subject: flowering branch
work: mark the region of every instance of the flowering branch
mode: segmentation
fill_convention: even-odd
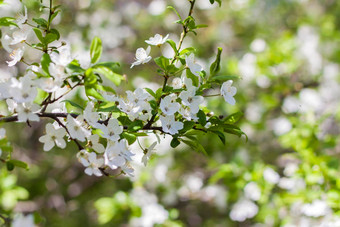
[[[103,49],[100,37],[93,38],[89,51],[90,64],[85,67],[81,65],[78,59],[72,57],[70,49],[64,41],[59,45],[51,45],[60,39],[60,35],[57,29],[51,27],[54,17],[59,13],[58,6],[53,7],[53,0],[50,0],[48,10],[48,19],[34,18],[35,26],[27,21],[27,8],[25,14],[13,24],[17,26],[17,30],[7,35],[9,42],[6,46],[18,48],[13,50],[10,56],[12,60],[7,63],[10,68],[21,61],[28,64],[24,76],[0,82],[0,100],[6,101],[7,107],[12,116],[4,116],[0,118],[0,122],[23,122],[29,124],[42,118],[49,118],[54,120],[53,124],[48,122],[45,127],[46,134],[39,138],[44,151],[50,151],[54,146],[64,149],[67,145],[66,136],[78,146],[77,158],[85,168],[85,174],[97,176],[111,176],[106,170],[109,168],[113,170],[120,169],[120,174],[126,174],[132,176],[134,171],[130,164],[134,155],[129,146],[138,141],[141,136],[145,137],[151,134],[166,134],[172,137],[171,145],[174,149],[181,143],[185,143],[194,149],[206,153],[196,136],[200,133],[215,133],[225,145],[225,133],[234,134],[240,136],[244,134],[235,124],[241,115],[237,113],[224,118],[212,115],[206,107],[202,108],[204,101],[204,91],[211,88],[213,84],[221,85],[221,94],[229,104],[235,104],[236,88],[231,86],[232,81],[220,76],[216,76],[219,70],[221,49],[219,48],[216,59],[210,67],[210,76],[205,72],[202,66],[195,61],[194,48],[189,47],[182,50],[183,41],[189,32],[196,34],[195,30],[203,26],[197,25],[193,16],[195,0],[189,0],[190,6],[187,16],[184,20],[172,6],[180,19],[177,23],[181,24],[182,30],[178,44],[166,36],[164,38],[158,34],[145,41],[149,46],[145,49],[140,47],[136,51],[136,61],[132,63],[131,68],[135,66],[148,63],[152,58],[149,54],[152,46],[160,47],[165,43],[169,44],[174,51],[173,59],[162,56],[153,59],[159,68],[157,72],[165,78],[161,87],[155,91],[149,88],[138,88],[133,91],[126,91],[126,97],[117,96],[114,88],[103,84],[103,76],[119,86],[125,77],[117,73],[118,62],[100,62]],[[25,48],[33,48],[43,52],[40,62],[32,64],[26,63],[23,59]],[[86,97],[79,103],[64,98],[69,92],[74,91],[78,86],[85,90]],[[140,146],[144,155],[141,161],[146,165],[157,142],[153,142],[150,147]],[[64,105],[66,111],[46,113],[48,107],[52,108],[52,103],[57,106]],[[33,30],[39,43],[28,42],[28,33]],[[69,113],[72,108],[77,108],[78,113]],[[69,87],[67,91],[60,92],[65,86]],[[168,83],[172,78],[172,84]],[[10,159],[4,161],[10,163]]]

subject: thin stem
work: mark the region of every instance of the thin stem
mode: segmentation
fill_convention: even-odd
[[[32,45],[25,41],[24,43],[30,47],[36,49],[40,51],[45,51],[43,49],[36,47],[32,46]]]
[[[53,0],[50,0],[49,15],[48,22],[47,31],[49,32],[50,31],[51,19],[52,16],[54,12],[53,12],[52,8],[53,4]]]
[[[214,94],[210,95],[203,95],[203,97],[208,97],[221,96],[221,94]]]
[[[178,46],[174,56],[170,63],[170,65],[174,64],[179,54],[179,52],[182,46],[184,39],[186,36],[188,32],[188,27],[185,23],[183,26],[183,31],[182,31]],[[162,90],[162,92],[164,92],[169,78],[169,76],[168,74],[164,74],[164,80]],[[194,6],[196,1],[197,0],[193,0],[189,2],[191,3],[188,15],[188,17],[192,15]],[[153,115],[152,116],[151,118],[146,125],[146,127],[150,127],[154,122],[155,119],[157,115],[157,113]],[[160,99],[157,104],[158,104],[157,107],[159,107],[160,103]]]

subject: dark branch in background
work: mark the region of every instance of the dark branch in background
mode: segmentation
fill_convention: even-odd
[[[11,218],[6,217],[1,214],[0,213],[0,218],[3,219],[5,227],[6,226],[10,226],[12,220],[11,219]]]

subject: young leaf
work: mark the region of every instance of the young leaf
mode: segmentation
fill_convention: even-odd
[[[182,19],[180,15],[175,8],[171,6],[167,6],[167,8],[173,10],[177,15],[182,22]]]
[[[176,44],[173,40],[169,39],[165,42],[169,43],[170,47],[171,46],[177,56],[178,51],[176,45]]]
[[[137,139],[136,135],[130,133],[124,132],[120,135],[127,140],[129,145],[133,144],[136,140]]]
[[[207,121],[206,122],[206,117],[205,113],[201,110],[200,109],[198,113],[197,114],[198,119],[199,117],[198,122],[203,126],[205,126]]]
[[[166,69],[169,64],[169,59],[164,57],[165,56],[161,56],[154,59],[154,60],[157,65],[164,70],[166,70]]]
[[[47,28],[48,23],[45,19],[41,18],[33,18],[32,20],[38,24],[36,25],[38,25],[43,28]]]
[[[36,28],[33,28],[33,30],[37,37],[41,43],[44,43],[44,38],[40,29]]]
[[[217,53],[215,61],[211,64],[210,69],[210,76],[212,77],[216,75],[220,70],[220,64],[222,49],[221,47],[218,47],[218,53]]]
[[[176,148],[180,143],[180,142],[177,137],[174,137],[171,142],[170,144],[172,148]]]
[[[237,112],[235,113],[230,115],[224,119],[224,123],[234,124],[235,123],[239,121],[243,115],[243,113],[241,112]]]
[[[15,160],[13,159],[8,162],[11,162],[14,166],[19,167],[27,170],[29,169],[28,164],[19,160]]]
[[[102,52],[102,43],[100,38],[99,37],[95,37],[92,41],[91,45],[90,50],[91,63],[94,64],[98,61],[101,56]]]
[[[230,75],[229,76],[225,75],[220,75],[222,76],[215,76],[211,78],[210,77],[210,81],[215,82],[223,82],[229,80],[234,80],[239,79],[239,77]]]
[[[154,91],[149,88],[144,88],[149,94],[155,98],[156,98],[156,93],[155,95]]]
[[[15,20],[15,18],[9,17],[4,17],[0,18],[0,27],[4,26],[8,27],[6,26],[10,26],[12,25],[18,27],[16,23],[14,22]]]
[[[83,107],[76,103],[70,100],[64,100],[60,102],[62,102],[68,103],[72,106],[78,108],[82,110],[84,110],[84,107]]]
[[[44,72],[49,75],[49,64],[51,63],[51,59],[49,55],[50,54],[45,54],[47,53],[43,54],[42,58],[41,59],[41,66]]]
[[[94,72],[96,72],[104,76],[114,83],[117,86],[119,86],[122,80],[124,79],[123,76],[112,71],[111,69],[104,66],[97,66],[93,68],[92,68]]]

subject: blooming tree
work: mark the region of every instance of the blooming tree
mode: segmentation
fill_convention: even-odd
[[[64,149],[69,141],[75,143],[78,148],[77,158],[84,167],[85,174],[99,176],[112,176],[123,174],[133,176],[134,169],[129,165],[136,151],[131,151],[130,146],[142,137],[168,135],[172,136],[171,146],[176,147],[183,142],[195,150],[205,153],[205,149],[197,139],[197,135],[204,133],[215,133],[225,145],[225,133],[240,135],[244,134],[235,124],[242,114],[238,113],[227,116],[217,116],[204,106],[205,98],[212,96],[223,96],[228,103],[235,105],[236,88],[231,86],[233,77],[218,74],[220,69],[220,60],[222,49],[218,48],[216,58],[207,71],[195,60],[195,47],[182,48],[183,41],[189,34],[196,35],[196,30],[205,26],[197,25],[193,15],[195,0],[188,1],[189,11],[187,16],[183,17],[171,6],[179,18],[177,22],[182,29],[180,39],[177,44],[166,35],[156,34],[145,41],[149,46],[136,49],[135,60],[130,67],[142,67],[153,59],[158,68],[154,75],[163,77],[163,85],[156,90],[146,87],[127,92],[123,95],[118,95],[114,87],[104,85],[104,78],[112,81],[118,88],[126,78],[119,73],[119,62],[100,61],[102,50],[102,43],[99,37],[93,38],[89,53],[90,61],[87,65],[72,55],[69,43],[58,41],[62,38],[57,28],[51,24],[62,9],[61,5],[56,5],[50,0],[48,5],[40,4],[48,19],[38,18],[28,19],[29,12],[25,5],[23,9],[24,13],[17,18],[9,17],[0,17],[0,25],[3,29],[1,44],[9,53],[8,67],[14,67],[21,64],[26,66],[24,74],[0,81],[0,99],[6,102],[8,114],[0,118],[0,122],[21,122],[29,126],[35,122],[42,121],[46,122],[46,133],[39,138],[44,151],[49,151],[55,146]],[[27,164],[19,160],[12,159],[10,143],[3,134],[1,148],[6,158],[2,159],[9,170],[18,167],[27,168]],[[173,49],[173,56],[169,58],[162,56],[151,56],[151,48],[160,48],[167,44]],[[66,98],[67,94],[79,88],[84,89],[87,98],[78,104]],[[148,148],[140,147],[144,155],[141,161],[146,166],[152,152],[157,152],[157,141]],[[28,62],[24,52],[30,48],[40,51],[40,62]],[[220,93],[208,96],[208,90],[215,90],[220,87]],[[215,2],[210,0],[211,5]]]

